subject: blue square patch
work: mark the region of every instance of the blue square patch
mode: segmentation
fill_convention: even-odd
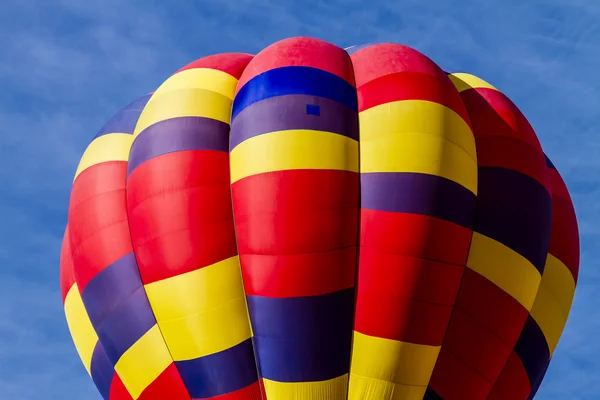
[[[320,107],[319,105],[311,104],[307,104],[306,107],[306,114],[311,115],[320,116]]]

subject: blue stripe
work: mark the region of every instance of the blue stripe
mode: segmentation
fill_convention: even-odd
[[[254,334],[255,349],[261,377],[280,382],[304,382],[329,380],[349,372],[350,353],[354,310],[354,288],[323,295],[291,298],[271,298],[255,296],[247,296],[247,300]]]
[[[135,100],[131,103],[121,110],[102,127],[95,136],[94,139],[106,134],[115,133],[122,133],[133,134],[135,127],[143,109],[152,95],[150,93]]]
[[[555,166],[546,154],[544,154],[545,159],[547,167],[551,168],[552,169],[556,170],[556,168]]]
[[[132,252],[122,257],[93,277],[86,286],[82,294],[82,298],[86,309],[93,326],[97,329],[101,324],[106,316],[130,295],[135,291],[143,286],[134,254]]]
[[[96,330],[100,340],[111,362],[115,365],[121,356],[151,328],[156,324],[155,318],[146,295],[145,289],[142,287],[132,293],[114,309],[107,316]]]
[[[543,371],[539,376],[537,381],[536,382],[532,382],[532,388],[530,394],[527,399],[527,400],[531,400],[534,398],[538,391],[545,376],[550,363],[550,361],[548,361]]]
[[[254,103],[273,97],[294,94],[302,94],[325,98],[343,104],[358,113],[357,96],[356,89],[348,82],[334,74],[316,68],[292,66],[272,69],[257,76],[246,83],[236,95],[233,104],[231,122],[244,109]]]
[[[90,371],[92,379],[103,399],[107,400],[109,399],[112,380],[115,374],[115,370],[102,346],[100,342],[97,342],[93,352]]]
[[[550,352],[545,338],[541,329],[530,315],[526,322],[523,330],[514,348],[515,352],[521,360],[527,373],[530,382],[533,387],[535,383],[542,379],[550,359]]]
[[[522,173],[504,168],[492,167],[479,167],[479,182],[474,230],[505,245],[521,255],[532,263],[539,272],[543,274],[550,239],[552,219],[552,199],[544,186],[534,179]]]
[[[239,390],[250,385],[258,380],[251,338],[239,344],[221,352],[196,359],[183,361],[176,361],[175,363],[189,394],[193,398],[210,398],[229,393]]]

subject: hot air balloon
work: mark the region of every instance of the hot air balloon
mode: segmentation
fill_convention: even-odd
[[[69,329],[82,361],[104,400],[197,399],[240,400],[532,400],[543,378],[567,320],[577,281],[579,262],[579,241],[576,215],[564,180],[544,153],[533,127],[510,99],[486,81],[466,73],[446,73],[424,54],[401,44],[381,43],[344,49],[316,38],[296,37],[274,43],[257,54],[223,53],[202,58],[177,71],[152,93],[139,98],[116,114],[97,134],[84,153],[73,182],[60,265],[62,296]]]

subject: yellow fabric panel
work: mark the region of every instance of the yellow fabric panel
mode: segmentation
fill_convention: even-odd
[[[270,400],[343,400],[347,400],[348,378],[348,373],[341,376],[327,381],[311,382],[278,382],[266,379],[263,379],[266,397]]]
[[[350,371],[352,375],[360,376],[403,385],[418,386],[427,386],[434,368],[441,346],[432,346],[409,343],[366,335],[355,331],[353,338],[352,358]]]
[[[461,116],[447,107],[438,103],[421,100],[402,100],[379,105],[360,112],[359,122],[361,143],[384,136],[418,133],[428,134],[444,138],[464,150],[473,160],[477,160],[475,139],[471,129]]]
[[[350,374],[350,382],[349,387],[348,400],[422,400],[426,392],[427,386],[414,386],[398,384],[392,382],[379,380]]]
[[[79,292],[77,284],[74,284],[67,293],[64,304],[65,313],[68,326],[77,351],[89,375],[91,375],[90,371],[92,358],[95,347],[98,341],[98,337],[86,311],[83,301]]]
[[[146,285],[146,292],[162,333],[172,356],[176,361],[193,359],[223,351],[236,345],[251,337],[250,327],[240,268],[239,258],[236,256],[200,269]]]
[[[191,116],[204,117],[214,119],[229,124],[230,120],[232,104],[232,100],[216,92],[204,89],[190,88],[174,91],[168,91],[159,96],[153,95],[151,99],[145,107],[140,116],[134,131],[134,136],[136,136],[149,126],[161,121],[173,118]]]
[[[154,93],[149,102],[151,102],[168,92],[176,91],[190,88],[203,89],[215,92],[233,100],[235,90],[238,80],[229,74],[225,72],[209,68],[194,68],[182,71],[175,74],[166,80]]]
[[[554,352],[567,321],[568,314],[562,310],[557,300],[546,286],[543,278],[531,311],[531,315],[540,327],[547,341],[550,351],[550,356]]]
[[[439,176],[454,181],[476,194],[477,190],[477,162],[464,150],[443,137],[429,134],[417,133],[404,133],[400,134],[379,135],[371,140],[361,140],[360,149],[360,167],[361,173],[379,172],[407,172],[420,173]],[[378,129],[375,127],[367,129]]]
[[[103,162],[114,161],[128,161],[130,151],[133,140],[133,135],[122,133],[113,133],[100,136],[91,142],[85,151],[81,159],[75,174],[74,181],[78,175],[86,169],[92,166]]]
[[[543,274],[543,281],[545,285],[557,300],[558,304],[564,313],[568,314],[571,308],[572,302],[574,297],[576,285],[573,275],[564,263],[551,254],[548,253]]]
[[[168,351],[158,326],[155,325],[147,332],[123,354],[115,366],[115,369],[128,391],[134,400],[138,398],[145,388],[149,386],[173,361]]]
[[[230,154],[231,178],[232,183],[245,177],[273,171],[301,169],[328,169],[358,172],[358,141],[344,136],[328,132],[309,130],[286,130],[259,135],[246,140],[234,148]]]
[[[532,307],[541,281],[541,275],[531,262],[513,250],[499,242],[474,231],[467,263],[467,266],[492,282],[514,298],[529,311]]]
[[[471,88],[475,89],[480,88],[485,88],[490,89],[499,90],[493,86],[489,83],[476,76],[470,74],[464,73],[456,73],[448,75],[450,79],[453,83],[459,92],[461,92]]]

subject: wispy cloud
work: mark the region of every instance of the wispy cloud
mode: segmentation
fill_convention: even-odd
[[[600,290],[600,180],[600,112],[600,3],[595,0],[467,1],[392,1],[332,0],[328,1],[210,0],[191,2],[142,2],[61,0],[53,2],[34,0],[4,5],[0,18],[0,37],[4,38],[0,58],[0,144],[3,167],[0,171],[0,238],[0,398],[31,399],[94,399],[99,398],[77,357],[65,325],[58,288],[58,255],[72,176],[80,156],[93,134],[115,111],[139,95],[155,88],[166,76],[188,62],[207,54],[229,51],[257,52],[272,42],[294,35],[316,36],[344,47],[374,41],[395,41],[415,47],[447,69],[470,71],[490,81],[512,98],[532,122],[546,150],[565,177],[574,197],[582,234],[582,273],[572,315],[538,398],[545,400],[597,399],[600,393],[599,343],[594,340],[600,330]]]

